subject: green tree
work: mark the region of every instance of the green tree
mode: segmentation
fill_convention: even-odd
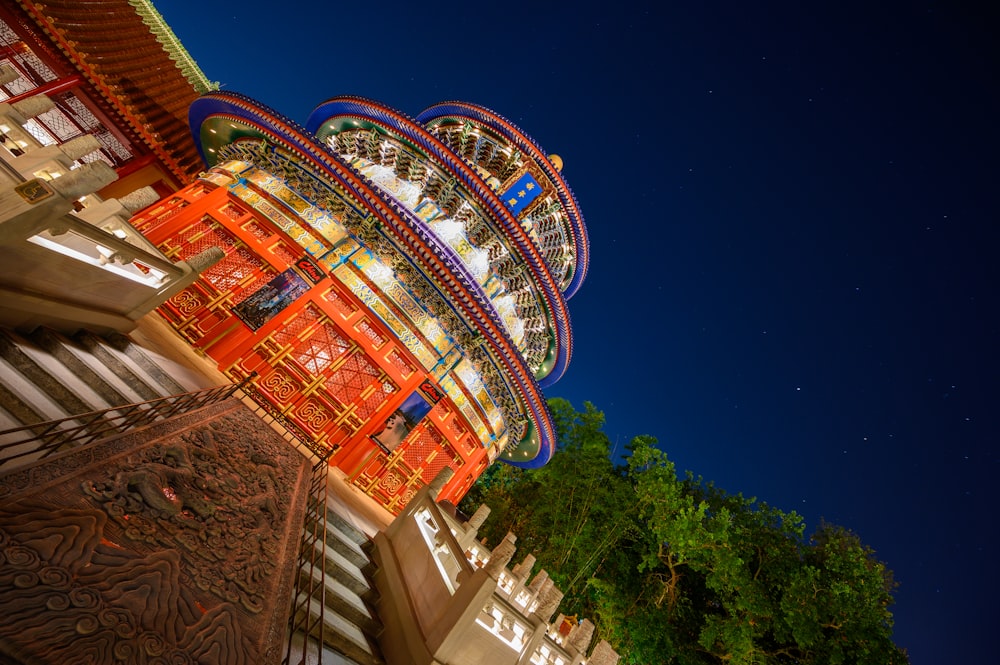
[[[887,568],[849,530],[823,523],[807,538],[803,518],[738,494],[732,495],[689,474],[679,479],[674,466],[652,437],[638,436],[629,443],[625,465],[612,463],[610,442],[603,431],[604,415],[588,402],[580,413],[564,400],[550,401],[560,446],[548,466],[528,472],[503,465],[491,467],[462,503],[467,511],[484,501],[493,511],[482,534],[495,543],[509,530],[517,534],[521,555],[532,552],[565,594],[562,610],[593,618],[601,636],[609,640],[628,663],[823,665],[841,663],[906,664],[906,654],[891,641],[893,579]]]

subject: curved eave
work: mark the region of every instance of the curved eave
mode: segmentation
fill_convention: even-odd
[[[516,467],[528,469],[534,469],[539,468],[548,462],[551,457],[551,452],[544,458],[540,455],[531,458],[531,451],[522,445],[514,447],[510,446],[500,454],[497,459],[505,463]],[[525,438],[531,437],[533,433],[529,432]],[[533,425],[529,423],[529,430],[533,429]],[[530,454],[524,455],[525,451]]]
[[[444,102],[428,108],[417,116],[416,122],[429,127],[445,119],[458,118],[478,123],[509,140],[524,154],[529,155],[534,162],[556,186],[557,195],[569,218],[575,247],[575,267],[569,283],[563,291],[565,298],[569,299],[575,294],[584,280],[589,267],[589,239],[581,212],[572,191],[561,174],[550,161],[546,152],[529,136],[508,120],[486,108],[464,102]]]
[[[543,365],[541,375],[536,377],[544,387],[551,386],[564,375],[572,355],[572,336],[565,296],[556,283],[538,249],[524,230],[478,173],[421,125],[398,111],[377,102],[359,97],[344,96],[330,99],[320,105],[311,113],[306,125],[306,132],[316,136],[321,143],[329,136],[347,127],[377,127],[436,162],[448,172],[462,182],[467,191],[479,198],[485,208],[502,227],[530,268],[537,284],[541,284],[545,307],[550,318],[550,329],[554,332],[556,352],[554,360]]]
[[[420,226],[413,226],[408,209],[384,198],[380,190],[354,171],[338,156],[308,135],[302,127],[265,106],[237,93],[218,92],[205,95],[192,104],[189,114],[192,130],[200,153],[208,166],[216,165],[216,149],[235,141],[253,139],[267,139],[295,153],[318,171],[347,190],[377,216],[383,224],[410,253],[408,257],[437,278],[437,282],[446,289],[446,296],[464,319],[472,323],[482,337],[489,340],[495,356],[511,378],[521,403],[526,406],[531,424],[526,437],[514,448],[534,452],[519,465],[542,466],[554,452],[555,438],[552,421],[538,383],[531,373],[519,351],[496,317],[495,311],[488,303],[480,287],[478,291],[467,283],[471,276],[455,270],[447,254],[429,231],[424,235]]]

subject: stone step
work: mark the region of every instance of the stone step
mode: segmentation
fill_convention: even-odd
[[[164,396],[177,393],[170,391],[170,387],[161,386],[156,380],[126,355],[108,345],[105,340],[87,330],[80,330],[74,336],[74,341],[104,367],[107,371],[129,387],[132,391],[141,397],[141,401],[148,401]]]
[[[6,328],[0,328],[0,432],[22,426],[40,425],[89,413],[189,391],[186,387],[171,378],[140,350],[129,351],[130,341],[119,334],[114,344],[127,350],[120,351],[98,336],[81,330],[72,340],[50,329],[40,328],[25,336]],[[35,460],[39,455],[32,452],[38,443],[17,444],[32,434],[26,431],[12,434],[0,434],[0,471],[6,472]],[[109,419],[102,415],[94,426],[87,425],[87,431],[103,430]],[[80,424],[78,418],[59,425],[59,429],[70,429]]]
[[[179,366],[174,368],[174,363],[151,350],[143,348],[124,335],[112,331],[105,336],[110,346],[122,353],[140,367],[160,385],[166,389],[165,395],[171,395],[198,390],[200,386],[189,381],[184,385],[180,376],[185,373]],[[172,368],[169,373],[165,368]]]
[[[385,665],[378,651],[359,627],[332,609],[322,606],[318,600],[300,595],[296,599],[296,607],[303,606],[297,613],[296,622],[301,621],[304,609],[312,620],[322,616],[322,637],[324,645],[345,656],[359,665]],[[309,633],[317,639],[320,635],[319,624]]]
[[[339,514],[334,506],[328,503],[327,508],[327,521],[334,524],[339,531],[349,538],[349,540],[361,547],[370,541],[370,537],[351,523],[346,518]]]
[[[343,518],[327,510],[326,537],[326,543],[361,570],[371,562],[369,558],[362,548],[345,528]],[[317,516],[312,504],[306,514],[310,524],[314,524]],[[351,528],[348,524],[347,528]]]
[[[109,405],[122,405],[145,401],[142,395],[131,389],[128,385],[106,370],[95,357],[84,349],[55,331],[44,327],[38,327],[28,336],[36,345],[62,364],[68,370],[96,393]]]
[[[325,588],[324,601],[327,606],[361,629],[372,640],[382,629],[381,623],[376,617],[363,598],[331,575],[325,575],[323,570],[319,566],[310,570],[304,570],[300,572],[300,589],[307,589],[311,580],[314,586],[313,598],[318,597],[320,585]]]
[[[13,423],[3,428],[34,424],[67,416],[58,405],[39,391],[31,382],[26,379],[11,365],[0,356],[0,401],[6,413]]]
[[[16,375],[8,375],[5,371],[5,379],[17,381],[18,375],[31,384],[58,406],[62,413],[49,413],[43,414],[52,419],[102,410],[116,405],[108,402],[84,382],[63,367],[59,361],[8,329],[0,329],[0,356],[16,371]]]
[[[292,636],[288,661],[289,665],[337,665],[361,665],[356,661],[349,658],[325,645],[320,644],[317,638],[306,638],[301,631],[297,631]]]
[[[320,541],[315,541],[314,546],[322,556],[325,563],[326,574],[333,577],[353,592],[363,597],[367,594],[371,594],[371,586],[361,568],[346,558],[328,545]]]

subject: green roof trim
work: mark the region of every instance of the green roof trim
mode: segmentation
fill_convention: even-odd
[[[141,19],[177,66],[185,77],[198,93],[203,94],[207,92],[219,89],[220,84],[209,80],[165,21],[163,17],[155,8],[150,0],[128,0],[129,4],[134,8]]]

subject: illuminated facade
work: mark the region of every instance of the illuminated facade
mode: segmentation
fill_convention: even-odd
[[[131,223],[173,260],[190,258],[211,246],[223,247],[227,257],[160,309],[180,334],[236,380],[255,374],[256,398],[322,457],[326,457],[364,491],[395,513],[444,466],[456,472],[439,497],[456,502],[494,458],[527,468],[543,465],[554,451],[554,432],[541,390],[563,375],[573,349],[565,300],[579,288],[589,263],[586,231],[576,201],[560,173],[561,159],[548,155],[517,127],[489,110],[465,103],[437,104],[413,119],[378,103],[354,97],[334,98],[317,107],[304,128],[241,95],[213,92],[191,106],[191,124],[208,168],[194,183],[134,217]]]

